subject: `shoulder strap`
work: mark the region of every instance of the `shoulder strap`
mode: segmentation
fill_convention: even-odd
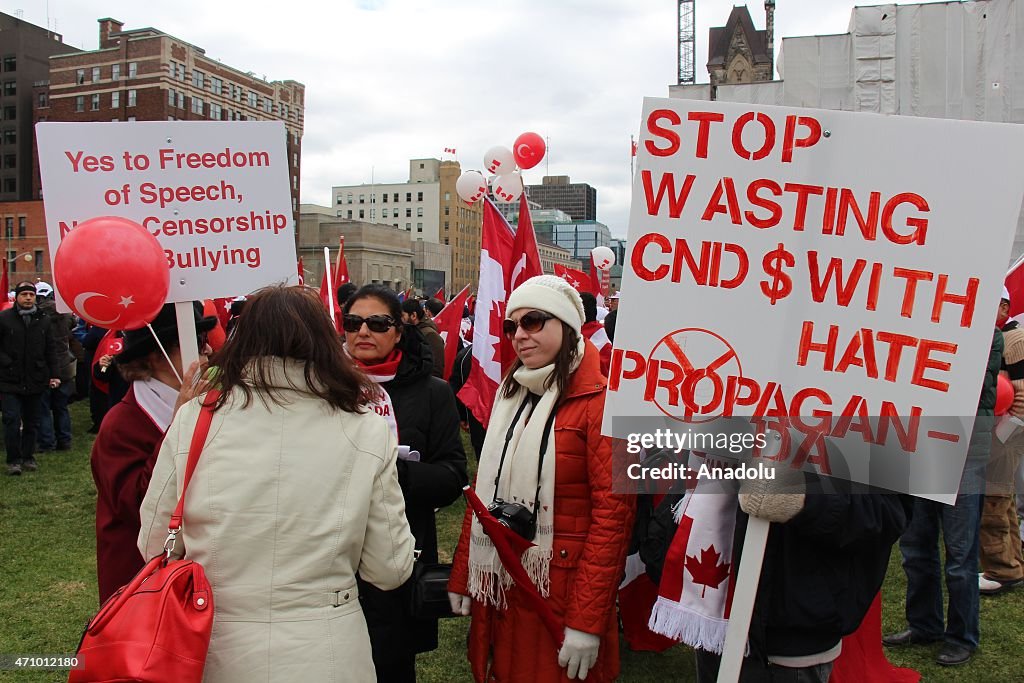
[[[178,531],[181,526],[186,492],[208,435],[214,411],[213,407],[220,395],[220,390],[214,389],[207,393],[203,401],[202,406],[190,444],[183,485],[179,500],[169,523],[169,531]]]

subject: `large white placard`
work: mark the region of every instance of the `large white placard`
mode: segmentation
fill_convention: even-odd
[[[957,489],[990,349],[1004,270],[1024,192],[1024,130],[1021,126],[711,102],[648,98],[644,101],[618,324],[606,405],[604,433],[627,438],[630,417],[660,418],[677,429],[724,416],[788,417],[790,430],[780,456],[835,476],[947,501]]]
[[[181,301],[246,294],[265,285],[297,281],[294,231],[285,128],[283,122],[161,122],[41,123],[36,126],[51,262],[63,236],[77,224],[98,216],[119,216],[139,222],[161,242],[171,269],[169,301]]]

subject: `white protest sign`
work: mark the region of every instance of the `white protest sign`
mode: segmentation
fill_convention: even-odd
[[[724,103],[648,98],[644,102],[618,322],[606,404],[604,433],[626,438],[626,417],[658,418],[677,426],[737,415],[789,419],[779,458],[831,475],[951,503],[958,487],[991,344],[1003,275],[1024,191],[1024,127],[1008,125]]]
[[[41,123],[36,126],[51,261],[63,236],[79,222],[98,216],[119,216],[138,222],[160,241],[171,270],[168,302],[243,295],[266,285],[297,281],[296,261],[285,126],[282,122],[157,122],[67,123]]]

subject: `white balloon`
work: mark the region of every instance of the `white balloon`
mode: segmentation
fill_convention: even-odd
[[[456,182],[456,190],[458,195],[465,201],[470,204],[477,202],[487,194],[487,184],[481,173],[472,170],[462,173]]]
[[[516,164],[514,156],[511,150],[503,146],[494,146],[485,153],[484,160],[484,165],[490,173],[498,175],[508,175],[516,169]]]
[[[492,192],[497,200],[503,202],[513,202],[518,200],[524,189],[522,178],[519,173],[510,173],[508,174],[499,176],[492,185]]]
[[[591,253],[595,266],[600,270],[608,270],[616,263],[616,257],[614,251],[610,248],[606,246],[600,246],[593,248]]]

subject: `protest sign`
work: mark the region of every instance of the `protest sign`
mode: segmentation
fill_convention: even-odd
[[[770,418],[787,418],[778,458],[824,473],[950,503],[957,492],[991,343],[1003,276],[1024,191],[1024,171],[1018,161],[1024,149],[1024,129],[1011,125],[650,98],[644,102],[615,345],[610,370],[604,433],[628,438],[631,418],[659,418],[676,429],[724,417],[753,415],[760,430],[773,429]]]
[[[294,231],[284,124],[280,122],[158,122],[66,123],[39,123],[36,129],[51,259],[63,237],[79,223],[97,216],[111,215],[131,219],[144,227],[159,240],[171,270],[169,300],[175,302],[240,295],[270,284],[296,281]]]

